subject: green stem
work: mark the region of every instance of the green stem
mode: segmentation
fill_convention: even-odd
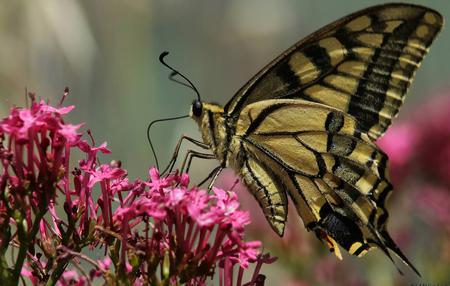
[[[45,212],[39,211],[36,215],[35,220],[32,227],[31,231],[28,236],[24,227],[22,221],[15,221],[18,229],[18,236],[20,244],[19,251],[12,276],[12,281],[11,285],[18,285],[22,268],[25,260],[30,243],[36,236],[39,229],[39,225],[42,218]]]
[[[1,231],[0,235],[3,245],[1,246],[0,253],[0,285],[8,285],[6,284],[10,282],[4,282],[7,281],[11,281],[12,275],[11,269],[9,268],[7,260],[5,256],[8,248],[11,235],[9,224],[9,217],[5,217],[5,223],[0,227],[0,231]]]
[[[47,281],[46,286],[52,286],[56,285],[57,282],[61,276],[64,272],[70,260],[71,259],[63,259],[59,261],[57,261],[57,265],[55,269],[52,273],[49,280]]]
[[[3,285],[11,285],[12,281],[12,274],[8,266],[8,264],[6,260],[4,254],[1,258],[0,256],[0,284]]]

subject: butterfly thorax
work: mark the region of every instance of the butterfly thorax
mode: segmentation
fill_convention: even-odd
[[[223,115],[224,109],[220,106],[215,104],[207,103],[202,103],[201,110],[201,115],[196,116],[192,109],[190,115],[197,123],[201,132],[202,136],[203,142],[210,146],[210,148],[220,162],[222,166],[226,166],[226,154],[228,149],[227,145],[228,145],[225,117]]]

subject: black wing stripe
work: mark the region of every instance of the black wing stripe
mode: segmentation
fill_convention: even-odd
[[[246,132],[246,135],[253,133],[260,125],[266,118],[267,116],[268,115],[276,110],[284,107],[288,105],[287,104],[281,103],[279,104],[274,104],[265,108],[265,109],[261,111],[257,117],[252,121]]]
[[[334,111],[331,111],[327,116],[325,123],[325,129],[329,132],[333,134],[333,133],[337,133],[340,131],[344,124],[344,117],[342,113]]]

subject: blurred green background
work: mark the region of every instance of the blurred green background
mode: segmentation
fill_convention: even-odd
[[[148,167],[154,163],[146,138],[146,127],[150,121],[159,118],[186,114],[195,95],[190,90],[166,79],[170,72],[157,61],[161,51],[170,51],[167,61],[189,77],[196,85],[204,100],[225,104],[246,81],[276,56],[300,39],[332,21],[357,10],[387,1],[218,1],[142,1],[76,1],[47,0],[43,1],[3,1],[0,14],[0,115],[5,116],[11,105],[25,105],[25,88],[52,102],[57,102],[66,86],[70,86],[71,94],[65,104],[74,104],[78,108],[69,116],[73,123],[83,122],[91,129],[98,144],[106,140],[114,154],[104,160],[120,159],[132,178],[146,176]],[[412,110],[418,102],[423,102],[437,90],[442,90],[450,79],[449,49],[450,41],[450,29],[445,27],[419,70],[400,117]],[[197,127],[193,121],[187,119],[159,125],[153,129],[152,136],[161,162],[167,162],[176,141],[183,132],[199,139]],[[387,259],[378,254],[380,259],[367,262],[363,259],[344,257],[358,264],[371,263],[369,269],[375,262],[385,264],[380,272],[369,272],[368,277],[380,275],[397,275]],[[274,285],[283,277],[295,277],[281,264],[263,270],[268,276],[268,285]],[[446,17],[450,14],[450,1],[407,1],[434,8]],[[193,176],[204,174],[215,164],[196,161]],[[395,282],[387,278],[370,285],[379,285],[380,281]],[[312,237],[301,228],[301,234]],[[327,253],[319,253],[320,257],[328,257]],[[400,286],[410,280],[400,280]],[[351,274],[356,269],[346,268]]]

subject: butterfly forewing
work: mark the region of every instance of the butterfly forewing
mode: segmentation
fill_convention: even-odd
[[[437,12],[423,7],[404,4],[388,4],[374,7],[352,14],[325,27],[293,46],[265,68],[246,84],[225,107],[225,111],[232,117],[237,117],[244,106],[262,100],[277,98],[299,98],[325,104],[334,107],[355,117],[358,121],[357,129],[369,135],[372,139],[376,139],[383,134],[397,113],[416,70],[426,53],[433,40],[442,27],[443,19]]]

